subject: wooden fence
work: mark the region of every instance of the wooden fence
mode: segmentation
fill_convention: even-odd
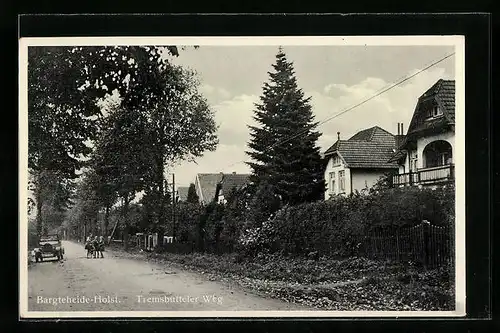
[[[378,230],[370,232],[360,244],[360,254],[372,258],[397,261],[411,261],[422,264],[429,267],[436,267],[447,263],[453,257],[453,233],[449,227],[433,225],[425,221],[416,226],[390,230]]]

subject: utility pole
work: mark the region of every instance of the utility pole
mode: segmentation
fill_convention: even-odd
[[[172,201],[173,215],[172,219],[173,225],[172,232],[173,240],[175,243],[176,235],[176,201],[175,182],[175,175],[173,172],[172,177],[172,197],[173,203]]]

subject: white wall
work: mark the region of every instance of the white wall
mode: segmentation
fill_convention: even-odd
[[[377,183],[377,182],[384,174],[385,170],[378,170],[356,169],[351,169],[352,181],[352,191],[358,190],[360,192],[367,187],[370,188]]]
[[[338,172],[344,170],[345,172],[345,194],[349,194],[353,191],[350,186],[351,182],[351,173],[349,168],[345,166],[345,162],[341,161],[340,165],[333,165],[333,158],[330,158],[324,173],[324,178],[326,182],[325,200],[329,199],[332,192],[330,188],[331,184],[330,179],[330,172],[335,172],[335,182],[334,194],[339,194],[339,179]]]
[[[455,137],[454,132],[446,132],[446,133],[429,136],[421,138],[417,140],[418,168],[424,168],[423,152],[425,148],[429,143],[440,140],[446,141],[451,144],[452,150],[452,162],[454,161],[455,149]]]
[[[441,134],[433,135],[420,138],[417,141],[417,168],[419,169],[424,167],[423,151],[428,144],[434,141],[442,140],[449,142],[452,148],[452,163],[455,159],[455,136],[454,132],[447,132]],[[409,154],[407,154],[405,158],[404,165],[404,170],[400,165],[399,173],[401,174],[409,172]]]

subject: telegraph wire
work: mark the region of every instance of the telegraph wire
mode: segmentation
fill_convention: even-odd
[[[387,92],[407,81],[431,68],[456,54],[453,52],[431,63],[423,68],[412,74],[404,77],[394,83],[382,88],[370,97],[327,118],[326,118],[319,122],[289,137],[275,143],[264,150],[263,152],[267,152],[277,146],[288,142],[304,134],[309,132],[310,129],[316,128],[350,111]],[[225,167],[222,171],[231,167],[238,164],[248,162],[245,160],[240,160],[242,161],[235,162]]]

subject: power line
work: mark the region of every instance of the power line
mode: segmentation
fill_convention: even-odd
[[[266,152],[275,147],[290,141],[304,134],[309,132],[309,130],[322,125],[341,115],[346,113],[366,103],[371,100],[396,87],[418,75],[427,70],[449,58],[455,54],[455,52],[453,52],[433,62],[416,72],[397,81],[397,82],[383,88],[370,97],[348,108],[343,110],[338,113],[319,122],[289,137],[275,143],[264,150],[263,152]],[[247,161],[243,160],[231,164],[225,167],[224,169],[228,168],[235,165],[246,162]]]

